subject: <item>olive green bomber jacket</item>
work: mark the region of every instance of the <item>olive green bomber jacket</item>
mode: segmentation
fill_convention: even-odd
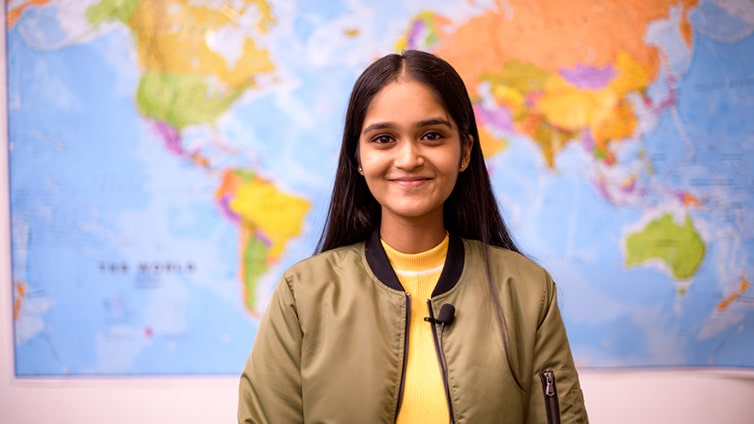
[[[239,381],[238,422],[243,423],[393,423],[400,407],[406,353],[409,313],[437,316],[443,304],[455,306],[454,321],[446,326],[437,325],[438,364],[443,364],[449,409],[453,423],[588,423],[581,389],[557,303],[555,285],[546,271],[518,253],[498,248],[489,248],[490,259],[506,323],[511,367],[508,363],[489,294],[482,243],[451,237],[446,263],[426,310],[410,310],[410,301],[398,281],[375,233],[368,241],[318,254],[289,268],[277,286],[263,318],[251,354]],[[516,373],[523,388],[518,387],[512,373]]]

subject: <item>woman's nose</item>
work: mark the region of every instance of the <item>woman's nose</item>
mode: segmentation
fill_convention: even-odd
[[[412,141],[404,141],[400,143],[395,160],[395,166],[404,169],[413,169],[424,164],[424,159],[421,153],[421,149]]]

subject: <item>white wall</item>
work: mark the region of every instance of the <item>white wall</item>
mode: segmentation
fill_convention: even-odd
[[[8,184],[5,55],[2,51],[0,62],[0,202],[0,424],[20,424],[50,422],[65,424],[94,423],[127,424],[174,423],[235,423],[236,393],[237,378],[101,379],[39,380],[14,378],[13,367],[12,289],[10,271],[10,226],[8,212]],[[616,424],[653,423],[720,423],[733,424],[754,423],[754,371],[699,371],[581,372],[582,382],[591,422]],[[0,30],[0,46],[5,46],[5,32]],[[4,12],[0,12],[0,17],[4,20]]]
[[[82,423],[139,424],[160,423],[235,423],[236,379],[107,380],[18,382],[11,379],[11,348],[3,349],[3,370],[0,385],[0,422],[8,424],[26,424],[48,422],[65,424]],[[642,423],[716,423],[737,424],[752,423],[754,415],[754,385],[751,378],[747,379],[695,372],[594,373],[584,372],[582,378],[591,423],[629,424]]]

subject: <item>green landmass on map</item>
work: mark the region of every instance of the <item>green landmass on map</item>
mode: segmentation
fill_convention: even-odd
[[[244,265],[242,268],[244,274],[242,278],[244,286],[244,290],[246,307],[251,311],[256,310],[257,294],[257,283],[262,276],[269,271],[268,258],[269,249],[263,242],[257,238],[249,238],[246,243],[243,250],[243,257]]]
[[[695,274],[705,255],[705,245],[700,235],[694,227],[690,216],[686,215],[684,223],[680,226],[673,220],[673,216],[667,213],[651,221],[640,231],[627,236],[625,243],[626,251],[626,265],[630,267],[640,265],[648,261],[658,259],[670,269],[674,278],[678,280],[688,280]]]
[[[244,92],[240,89],[232,91],[228,94],[223,94],[212,89],[205,78],[201,76],[172,74],[165,72],[145,72],[138,86],[136,98],[140,109],[145,116],[168,123],[175,128],[182,129],[188,125],[205,123],[214,121],[227,110],[234,101]]]
[[[90,23],[96,26],[109,21],[116,20],[121,22],[127,24],[139,4],[140,0],[107,0],[94,4],[86,10],[86,16]]]

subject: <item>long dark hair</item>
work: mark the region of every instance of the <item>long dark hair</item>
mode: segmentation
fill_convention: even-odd
[[[480,145],[478,129],[469,97],[462,79],[448,62],[432,54],[413,49],[399,54],[390,54],[372,63],[357,80],[352,91],[346,114],[337,170],[326,222],[317,246],[317,253],[366,240],[367,236],[380,225],[381,208],[370,192],[364,179],[358,172],[358,149],[359,139],[367,109],[375,95],[386,85],[402,77],[422,83],[434,92],[458,127],[461,140],[473,139],[468,168],[459,174],[454,190],[444,204],[444,224],[449,233],[468,239],[479,240],[485,244],[519,251],[502,219],[492,188]]]
[[[472,142],[468,168],[459,174],[455,187],[444,205],[444,224],[449,233],[463,238],[481,241],[484,246],[486,271],[491,300],[500,329],[508,363],[516,384],[522,386],[512,364],[505,321],[489,259],[488,246],[496,246],[519,252],[504,222],[494,195],[481,148],[478,130],[471,102],[462,78],[448,62],[432,54],[409,49],[401,54],[389,54],[371,64],[355,82],[347,109],[337,170],[326,222],[316,249],[317,253],[363,241],[380,226],[381,208],[370,192],[364,179],[358,172],[358,151],[359,139],[367,109],[375,95],[388,84],[402,77],[422,83],[435,94],[457,125],[462,142],[470,137]]]

